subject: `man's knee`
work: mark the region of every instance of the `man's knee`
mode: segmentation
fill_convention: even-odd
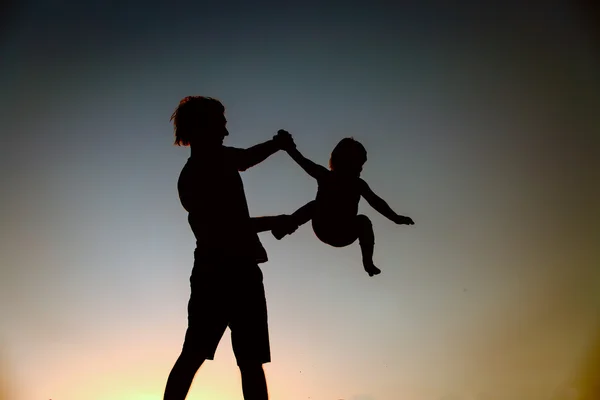
[[[263,367],[263,363],[256,361],[239,361],[237,366],[241,369],[250,370],[255,370],[262,369]]]
[[[207,358],[201,355],[196,352],[188,350],[189,349],[184,349],[181,353],[179,357],[178,362],[183,366],[193,369],[193,368],[198,369],[203,363]]]
[[[242,374],[263,374],[264,372],[263,368],[263,364],[258,362],[246,362],[242,361],[238,363],[238,366]]]

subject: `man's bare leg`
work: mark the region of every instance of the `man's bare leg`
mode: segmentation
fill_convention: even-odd
[[[184,400],[186,397],[190,388],[195,375],[198,370],[204,361],[204,359],[196,357],[184,351],[183,350],[171,371],[168,378],[163,399],[166,400]]]
[[[243,395],[245,400],[268,400],[268,393],[265,375],[262,364],[258,363],[258,364],[253,363],[251,364],[243,364],[239,366],[241,374]]]

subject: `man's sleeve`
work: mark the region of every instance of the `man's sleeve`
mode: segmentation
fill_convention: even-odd
[[[225,146],[225,153],[228,161],[234,165],[238,171],[245,171],[248,167],[248,163],[246,159],[245,153],[245,149]]]

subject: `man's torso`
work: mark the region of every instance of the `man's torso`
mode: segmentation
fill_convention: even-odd
[[[209,256],[234,257],[243,259],[248,258],[258,262],[263,262],[267,259],[265,251],[252,227],[242,181],[234,160],[235,149],[224,147],[203,157],[189,159],[181,172],[178,183],[178,191],[182,205],[189,213],[188,220],[197,241],[197,248]]]

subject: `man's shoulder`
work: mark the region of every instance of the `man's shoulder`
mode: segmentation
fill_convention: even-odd
[[[182,168],[179,175],[178,182],[178,187],[180,190],[194,186],[194,182],[198,182],[199,176],[203,175],[206,168],[200,160],[190,157],[186,162]]]
[[[180,172],[180,177],[183,176],[188,173],[193,166],[193,162],[191,157],[189,158],[188,158],[186,162],[183,166]]]
[[[369,187],[366,181],[363,179],[359,177],[357,177],[355,183],[356,181],[356,187],[361,191],[362,191],[369,188]]]
[[[241,148],[230,146],[222,146],[221,148],[224,153],[227,154],[236,154],[244,150],[245,149]]]
[[[190,174],[191,174],[194,169],[198,164],[197,161],[190,157],[183,166],[180,172],[180,178],[184,177]]]
[[[219,150],[219,153],[215,153],[215,155],[220,154],[221,157],[226,161],[231,161],[235,159],[240,157],[243,153],[244,149],[236,147],[228,146],[221,146]]]

